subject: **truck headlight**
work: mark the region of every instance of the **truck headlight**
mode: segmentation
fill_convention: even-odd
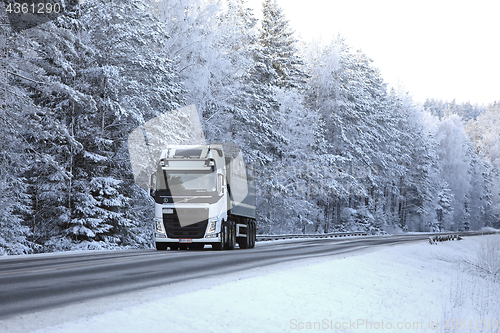
[[[162,219],[155,219],[155,231],[156,237],[166,237],[166,233],[164,227]]]
[[[214,237],[216,236],[210,234],[214,234],[216,230],[217,222],[218,219],[216,218],[211,218],[213,219],[209,219],[209,223],[208,225],[206,235],[207,233],[207,237]]]

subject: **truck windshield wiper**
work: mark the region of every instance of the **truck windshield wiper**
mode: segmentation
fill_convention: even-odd
[[[194,196],[196,197],[185,198],[180,201],[177,201],[177,203],[184,203],[194,199],[200,198],[204,198],[201,196]]]

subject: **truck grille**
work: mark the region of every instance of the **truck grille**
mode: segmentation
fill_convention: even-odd
[[[198,209],[192,209],[186,208],[184,209],[173,209],[173,213],[168,214],[166,213],[163,214],[163,221],[168,238],[203,238],[208,224],[208,208]],[[179,215],[184,226],[182,227],[179,219]]]

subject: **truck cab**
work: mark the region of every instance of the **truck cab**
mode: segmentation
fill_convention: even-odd
[[[237,243],[240,248],[252,248],[255,243],[255,189],[252,178],[244,165],[241,153],[234,145],[212,144],[210,145],[176,145],[168,146],[162,151],[155,174],[151,176],[151,193],[155,202],[154,241],[158,250],[174,250],[187,248],[194,249],[202,249],[206,244],[217,250],[233,249]]]

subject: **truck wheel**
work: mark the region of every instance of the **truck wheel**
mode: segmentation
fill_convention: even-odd
[[[233,250],[236,242],[235,231],[235,223],[231,221],[229,222],[228,223],[228,236],[227,249],[229,250]]]
[[[255,247],[256,242],[257,230],[256,222],[254,220],[253,225],[253,232],[254,230],[253,237],[253,246],[251,247]]]
[[[251,221],[250,223],[251,227],[251,231],[250,236],[251,234],[250,241],[250,248],[254,248],[255,247],[256,237],[256,226],[254,221]]]
[[[218,250],[225,250],[226,244],[227,234],[226,230],[227,230],[225,221],[224,223],[223,221],[221,228],[221,241],[217,243],[213,243],[212,246],[213,249]]]
[[[154,244],[156,245],[156,249],[160,251],[162,251],[167,250],[168,244],[169,243],[165,243],[157,242]]]
[[[253,238],[254,230],[253,223],[254,222],[250,221],[248,223],[249,233],[248,231],[249,237],[249,248],[252,248],[253,246]]]

